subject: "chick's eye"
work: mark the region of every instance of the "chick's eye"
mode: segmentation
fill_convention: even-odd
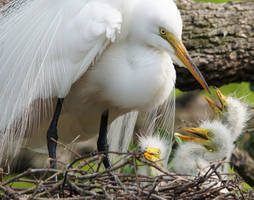
[[[160,28],[160,33],[161,35],[165,35],[166,34],[166,30],[164,28]]]
[[[210,137],[213,137],[214,133],[213,135],[213,132],[209,132],[206,134]]]

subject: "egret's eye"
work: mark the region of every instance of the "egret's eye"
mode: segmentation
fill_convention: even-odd
[[[162,36],[166,35],[166,29],[162,28],[160,28],[159,31]]]

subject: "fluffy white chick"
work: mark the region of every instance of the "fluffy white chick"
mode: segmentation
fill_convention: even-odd
[[[193,175],[197,175],[201,172],[209,167],[210,163],[220,161],[226,158],[226,161],[229,161],[231,155],[234,148],[230,131],[221,121],[213,120],[215,121],[205,121],[201,123],[200,128],[187,128],[181,129],[187,133],[177,134],[177,136],[187,141],[187,142],[179,146],[179,147],[176,151],[173,161],[173,168],[176,173],[180,174]],[[220,169],[221,172],[227,172],[227,166],[225,163]],[[189,135],[185,134],[188,133]]]
[[[231,134],[233,142],[234,141],[238,140],[237,139],[242,133],[247,124],[247,122],[250,118],[250,112],[248,109],[248,104],[240,99],[235,97],[229,96],[224,96],[219,89],[215,88],[216,93],[221,105],[217,105],[214,101],[207,97],[205,97],[210,106],[219,119],[221,119],[224,124],[228,126],[229,129],[231,129]]]
[[[143,135],[139,136],[139,146],[142,152],[144,152],[144,157],[148,160],[154,163],[159,167],[164,170],[167,171],[167,166],[170,149],[170,144],[166,141],[168,141],[167,138],[156,134],[152,135]],[[150,176],[157,176],[162,174],[162,172],[150,166],[143,166],[143,167],[139,169],[139,173],[143,175]]]

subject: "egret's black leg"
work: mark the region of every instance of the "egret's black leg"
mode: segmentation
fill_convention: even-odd
[[[108,119],[109,111],[107,110],[105,111],[104,111],[101,117],[100,127],[99,136],[97,143],[97,147],[99,152],[109,151],[109,146],[107,142],[107,135]],[[111,164],[107,153],[106,156],[103,161],[105,168],[110,168],[111,166]]]
[[[49,155],[50,159],[51,157],[52,159],[50,162],[50,167],[54,169],[56,169],[56,150],[57,144],[55,141],[57,141],[58,140],[57,127],[58,122],[60,114],[62,109],[62,105],[64,100],[63,98],[59,98],[57,102],[57,103],[53,118],[50,125],[48,130],[47,133],[47,143]],[[55,140],[54,142],[51,138],[52,138]]]

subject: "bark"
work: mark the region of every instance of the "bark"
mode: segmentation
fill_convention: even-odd
[[[0,9],[1,7],[2,6],[8,3],[10,0],[0,0]]]
[[[232,166],[238,173],[249,185],[253,187],[254,185],[254,160],[249,156],[247,152],[242,150],[236,149],[232,156],[231,160],[232,162]]]
[[[198,3],[191,0],[175,0],[180,10],[183,20],[183,42],[197,65],[203,74],[209,85],[213,85],[218,87],[230,82],[254,81],[254,0],[224,4]],[[177,68],[177,82],[176,87],[182,90],[190,90],[198,88],[201,88],[187,70],[183,68]]]

